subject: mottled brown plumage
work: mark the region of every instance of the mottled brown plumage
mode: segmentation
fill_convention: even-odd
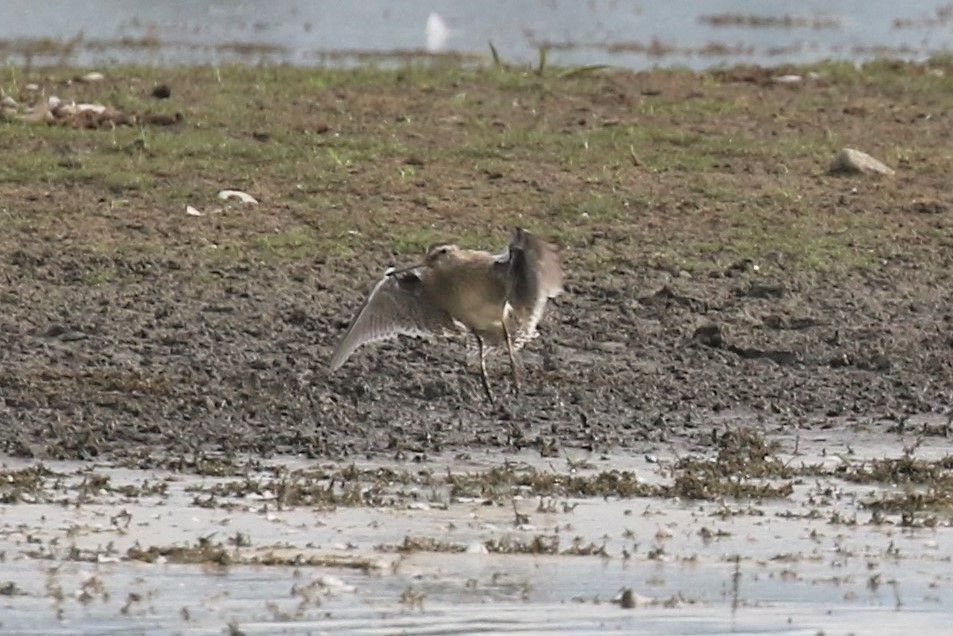
[[[389,268],[359,309],[331,359],[331,371],[338,369],[359,346],[401,335],[421,335],[465,329],[474,334],[478,343],[482,383],[488,399],[493,400],[485,369],[485,343],[505,345],[509,354],[514,387],[519,390],[519,375],[515,352],[536,335],[536,328],[548,300],[562,292],[563,274],[556,247],[521,228],[514,228],[508,248],[501,253],[462,249],[453,244],[442,244],[431,247],[422,264],[401,270]]]

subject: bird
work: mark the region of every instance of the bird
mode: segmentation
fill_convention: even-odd
[[[473,334],[477,342],[482,386],[489,403],[495,402],[487,375],[485,357],[488,346],[505,345],[509,358],[514,392],[519,396],[520,382],[516,352],[537,335],[537,327],[548,301],[563,292],[564,275],[558,247],[523,228],[513,227],[508,247],[499,253],[462,248],[452,243],[440,243],[430,247],[421,263],[400,269],[389,267],[355,314],[330,360],[331,372],[337,371],[361,345],[389,339],[402,335],[424,335],[460,332]]]

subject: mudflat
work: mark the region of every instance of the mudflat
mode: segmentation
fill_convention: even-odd
[[[411,66],[396,70],[334,70],[281,67],[113,68],[100,75],[76,68],[4,69],[0,86],[9,98],[0,130],[5,156],[0,171],[2,277],[0,451],[15,456],[70,459],[107,458],[139,464],[208,454],[301,454],[324,457],[488,447],[594,448],[636,447],[646,440],[709,439],[715,414],[811,428],[852,417],[902,424],[909,415],[947,412],[953,385],[950,331],[949,70],[948,59],[925,63],[827,64],[809,68],[741,68],[709,72]],[[360,350],[337,374],[328,374],[328,357],[358,305],[387,266],[414,263],[431,243],[449,240],[468,247],[503,248],[508,225],[522,225],[563,245],[568,292],[552,304],[525,355],[525,392],[491,407],[482,400],[476,366],[459,341],[405,339]],[[897,170],[893,176],[828,174],[831,161],[843,146],[864,150]],[[505,354],[489,358],[497,390],[509,391]],[[216,198],[224,188],[248,192],[258,204]],[[73,104],[102,105],[106,110],[86,112]]]
[[[727,633],[737,627],[802,633],[870,626],[896,633],[944,626],[953,474],[948,452],[953,356],[951,335],[950,61],[633,73],[599,68],[465,68],[449,64],[349,70],[232,67],[3,68],[0,148],[0,541],[3,630],[221,629],[234,633],[370,627],[481,629],[485,627],[631,633],[649,617],[652,633],[682,633],[702,620]],[[333,375],[329,356],[366,294],[388,266],[412,265],[435,242],[502,250],[514,224],[559,243],[567,280],[525,351],[522,394],[512,394],[505,351],[488,358],[497,404],[486,402],[466,339],[403,339],[361,348]],[[868,153],[894,171],[888,175],[831,173],[832,162],[845,147]]]

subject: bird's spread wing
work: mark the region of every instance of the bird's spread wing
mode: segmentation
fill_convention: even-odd
[[[521,228],[514,228],[508,252],[498,256],[498,262],[506,267],[509,284],[508,302],[517,326],[514,345],[521,346],[536,335],[535,328],[541,318],[547,301],[563,292],[563,273],[557,247]]]
[[[358,347],[364,344],[393,338],[399,335],[425,335],[455,328],[455,324],[450,315],[433,305],[428,299],[419,273],[415,270],[393,275],[389,269],[370,293],[353,319],[345,335],[332,356],[330,365],[332,371],[338,369]]]

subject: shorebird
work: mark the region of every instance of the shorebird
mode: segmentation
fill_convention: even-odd
[[[492,347],[504,343],[509,356],[514,391],[519,394],[520,384],[516,353],[522,346],[537,335],[536,327],[543,314],[547,301],[563,291],[563,275],[557,247],[521,228],[513,228],[508,249],[498,254],[485,251],[463,249],[453,244],[437,244],[429,249],[422,263],[402,269],[388,268],[355,315],[329,363],[333,373],[362,345],[405,335],[423,335],[462,331],[472,333],[477,341],[482,385],[488,400],[494,401],[487,376],[485,358],[488,342]]]

